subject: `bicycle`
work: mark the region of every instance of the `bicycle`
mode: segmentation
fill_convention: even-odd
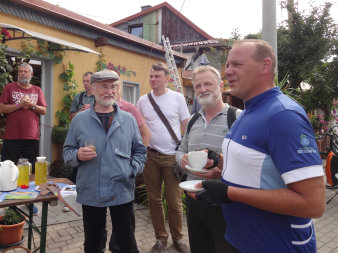
[[[323,139],[326,135],[329,136],[329,144],[326,148],[326,153],[327,157],[326,162],[324,167],[325,171],[326,180],[327,180],[326,188],[329,189],[338,189],[338,125],[336,121],[329,129],[328,131],[321,134],[316,138],[319,140]],[[327,202],[327,204],[336,196],[338,195],[338,190]]]

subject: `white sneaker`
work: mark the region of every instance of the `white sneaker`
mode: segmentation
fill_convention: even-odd
[[[64,212],[69,212],[71,210],[66,206],[64,206],[63,209]]]

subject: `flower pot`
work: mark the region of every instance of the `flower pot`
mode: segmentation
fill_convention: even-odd
[[[5,245],[14,244],[18,242],[22,239],[23,230],[25,222],[25,220],[23,220],[23,221],[17,224],[11,225],[0,225],[1,228],[2,226],[2,231],[0,231],[0,243],[1,245]],[[2,217],[4,216],[0,216],[0,220],[2,220]]]

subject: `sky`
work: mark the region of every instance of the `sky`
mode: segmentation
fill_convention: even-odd
[[[242,37],[250,33],[256,33],[262,30],[262,0],[207,0],[166,0],[172,6],[183,14],[187,18],[196,25],[210,35],[216,38],[230,38],[232,33],[236,28]],[[129,16],[137,13],[141,11],[141,6],[149,5],[154,6],[164,2],[165,0],[123,0],[119,1],[115,0],[43,0],[74,12],[105,24],[109,24]],[[281,11],[280,4],[280,0],[276,0],[277,25],[287,18],[287,13]],[[326,0],[334,4],[331,8],[331,15],[338,25],[338,0]],[[298,9],[306,11],[309,7],[309,0],[294,0],[296,7],[298,1]],[[312,0],[315,6],[320,5],[325,1],[321,0]]]

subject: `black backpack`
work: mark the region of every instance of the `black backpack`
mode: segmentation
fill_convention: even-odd
[[[79,101],[77,105],[77,110],[79,110],[79,106],[84,104],[82,102],[85,92],[86,91],[84,91],[80,93]]]

